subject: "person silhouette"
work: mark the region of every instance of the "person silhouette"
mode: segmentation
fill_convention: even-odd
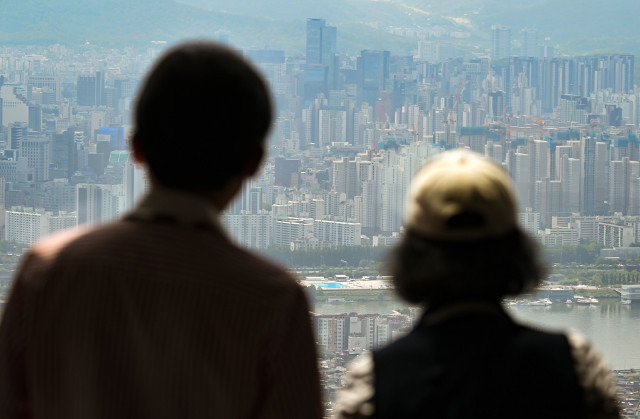
[[[424,307],[424,314],[409,334],[385,347],[362,356],[351,366],[345,387],[338,396],[335,409],[337,418],[552,418],[619,417],[614,384],[606,365],[584,338],[575,332],[555,333],[533,329],[515,322],[502,307],[502,298],[527,293],[537,286],[545,273],[533,242],[518,224],[515,194],[508,173],[491,160],[466,150],[455,150],[440,154],[431,160],[416,174],[410,190],[404,235],[391,260],[395,287],[401,298]]]
[[[180,44],[161,56],[145,79],[136,101],[132,156],[147,168],[151,186],[148,194],[125,217],[100,227],[62,233],[46,239],[32,247],[21,262],[0,326],[0,418],[200,418],[263,417],[267,418],[322,417],[316,352],[306,296],[293,278],[281,268],[236,246],[225,234],[218,217],[260,166],[273,115],[270,94],[261,76],[241,55],[226,47],[205,41]]]

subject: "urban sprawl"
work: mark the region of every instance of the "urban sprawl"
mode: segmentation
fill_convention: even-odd
[[[239,243],[257,249],[280,247],[303,251],[350,246],[391,246],[399,241],[408,189],[415,171],[429,158],[447,149],[465,147],[499,162],[511,174],[517,189],[523,227],[547,246],[573,245],[592,240],[609,249],[606,257],[634,258],[640,256],[640,247],[633,247],[640,239],[640,92],[634,84],[634,55],[555,56],[554,47],[535,30],[492,26],[492,50],[472,56],[459,56],[453,44],[428,39],[417,42],[415,56],[398,56],[389,51],[366,49],[356,57],[336,51],[338,29],[321,19],[307,20],[306,55],[288,56],[280,49],[247,49],[242,52],[261,69],[273,92],[278,116],[269,140],[269,156],[260,175],[253,179],[223,216],[228,231]],[[132,108],[142,76],[166,45],[158,41],[143,51],[132,48],[117,50],[87,44],[75,48],[59,45],[47,47],[0,47],[0,224],[5,240],[25,247],[51,233],[80,225],[105,222],[126,212],[145,191],[148,179],[132,160],[128,150]],[[346,361],[368,348],[384,345],[410,327],[416,317],[415,311],[390,315],[349,313],[315,316],[316,337],[324,355],[325,387],[330,393],[340,386]],[[618,372],[618,381],[629,395],[639,393],[635,371]],[[190,138],[175,138],[175,159],[190,159]],[[216,127],[211,125],[211,141],[236,141],[216,136]],[[209,121],[184,120],[183,124],[205,124]],[[211,155],[212,164],[226,156]],[[631,396],[630,406],[637,406],[637,396]],[[519,49],[510,50],[517,37]]]

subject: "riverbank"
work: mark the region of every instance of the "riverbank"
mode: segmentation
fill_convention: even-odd
[[[310,297],[314,302],[357,301],[384,301],[395,300],[398,298],[393,288],[375,289],[377,288],[323,288],[320,286],[313,285],[305,287]],[[614,288],[606,287],[584,286],[571,286],[567,287],[561,287],[576,295],[595,298],[599,300],[620,300],[620,295]],[[548,293],[541,296],[534,294],[527,296],[523,296],[523,298],[539,298],[548,297]],[[567,297],[562,299],[563,302],[572,297]],[[544,290],[548,291],[548,289],[541,289],[540,292]]]

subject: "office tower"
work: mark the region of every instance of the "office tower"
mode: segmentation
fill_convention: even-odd
[[[53,178],[65,178],[70,179],[77,169],[77,160],[76,143],[74,138],[75,132],[73,128],[70,128],[63,132],[53,134],[52,139],[52,165],[51,169]]]
[[[306,36],[306,64],[321,64],[322,58],[322,38],[323,29],[326,24],[324,19],[307,19]]]
[[[491,29],[492,29],[492,53],[491,58],[494,60],[498,60],[503,58],[507,58],[511,56],[511,30],[509,27],[498,25],[493,25]]]
[[[29,107],[26,99],[17,85],[4,85],[0,86],[0,105],[2,105],[2,111],[0,112],[2,115],[2,126],[8,126],[16,122],[27,123],[29,118]]]
[[[320,97],[325,97],[328,90],[327,88],[328,82],[328,72],[327,67],[319,64],[315,65],[307,65],[304,70],[303,79],[303,107],[309,107],[314,101]]]
[[[29,105],[28,110],[29,119],[28,120],[28,127],[30,130],[38,132],[42,130],[42,110],[40,105]]]
[[[124,166],[123,179],[124,193],[126,201],[125,205],[128,208],[132,208],[135,204],[145,193],[148,188],[148,181],[146,173],[139,165],[134,164],[132,157],[129,155]]]
[[[28,100],[34,101],[34,91],[38,91],[41,97],[40,101],[35,101],[43,105],[53,105],[59,102],[62,98],[62,94],[61,81],[59,76],[38,74],[40,75],[27,75],[26,80],[27,89],[26,91]]]
[[[64,211],[70,213],[76,211],[76,189],[75,185],[70,183],[67,179],[61,178],[56,178],[51,181],[45,182],[42,186],[44,193],[44,200],[43,205],[46,210],[56,213],[60,211]]]
[[[286,159],[282,157],[277,157],[275,160],[275,178],[274,185],[289,187],[298,185],[298,178],[300,169],[301,161],[300,159]]]
[[[49,180],[50,176],[49,175],[51,156],[51,142],[48,136],[43,135],[37,136],[32,136],[30,135],[22,139],[20,150],[21,150],[21,156],[25,158],[27,161],[28,168],[33,169],[34,176],[32,180],[36,182],[41,182]]]
[[[27,161],[25,158],[21,157],[19,151],[11,150],[5,150],[0,157],[0,177],[2,177],[9,183],[22,182],[26,182],[28,178],[33,179],[33,170],[27,167]]]
[[[104,83],[103,72],[98,71],[93,75],[80,75],[77,80],[77,104],[80,106],[99,106],[104,104],[103,100],[104,98]]]
[[[324,19],[307,19],[307,26],[306,53],[306,64],[303,77],[304,82],[304,101],[305,107],[321,93],[327,96],[330,89],[336,88],[338,69],[338,61],[335,59],[337,30],[335,26],[327,26]]]
[[[85,224],[96,224],[106,222],[112,218],[113,212],[111,194],[111,185],[91,184],[82,183],[77,185],[76,190],[76,198],[78,225]]]
[[[522,29],[522,51],[521,55],[524,57],[538,57],[538,33],[536,29]]]
[[[94,76],[83,75],[78,77],[77,82],[77,104],[80,106],[95,106],[96,102],[96,77]]]
[[[9,125],[8,132],[8,139],[7,143],[10,149],[14,150],[18,150],[20,149],[23,138],[25,138],[27,134],[27,124],[24,122],[16,122]]]
[[[385,89],[385,84],[389,77],[389,69],[390,51],[368,50],[363,50],[357,62],[358,72],[358,93],[359,101],[368,103],[369,105],[374,106],[378,100],[382,91]]]
[[[326,66],[330,64],[331,59],[336,52],[337,30],[335,26],[327,26],[324,19],[307,19],[306,58],[306,63],[310,65],[320,64]]]

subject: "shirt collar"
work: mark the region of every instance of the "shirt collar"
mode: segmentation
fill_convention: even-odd
[[[154,186],[147,195],[144,196],[129,214],[127,218],[142,220],[153,221],[163,220],[189,228],[212,229],[222,232],[225,232],[219,220],[219,212],[210,202],[196,194],[179,190],[162,187]]]
[[[422,319],[423,324],[430,326],[438,324],[456,318],[469,316],[488,315],[505,317],[509,317],[500,303],[495,303],[483,301],[462,301],[464,302],[455,303],[434,309],[427,308]]]

